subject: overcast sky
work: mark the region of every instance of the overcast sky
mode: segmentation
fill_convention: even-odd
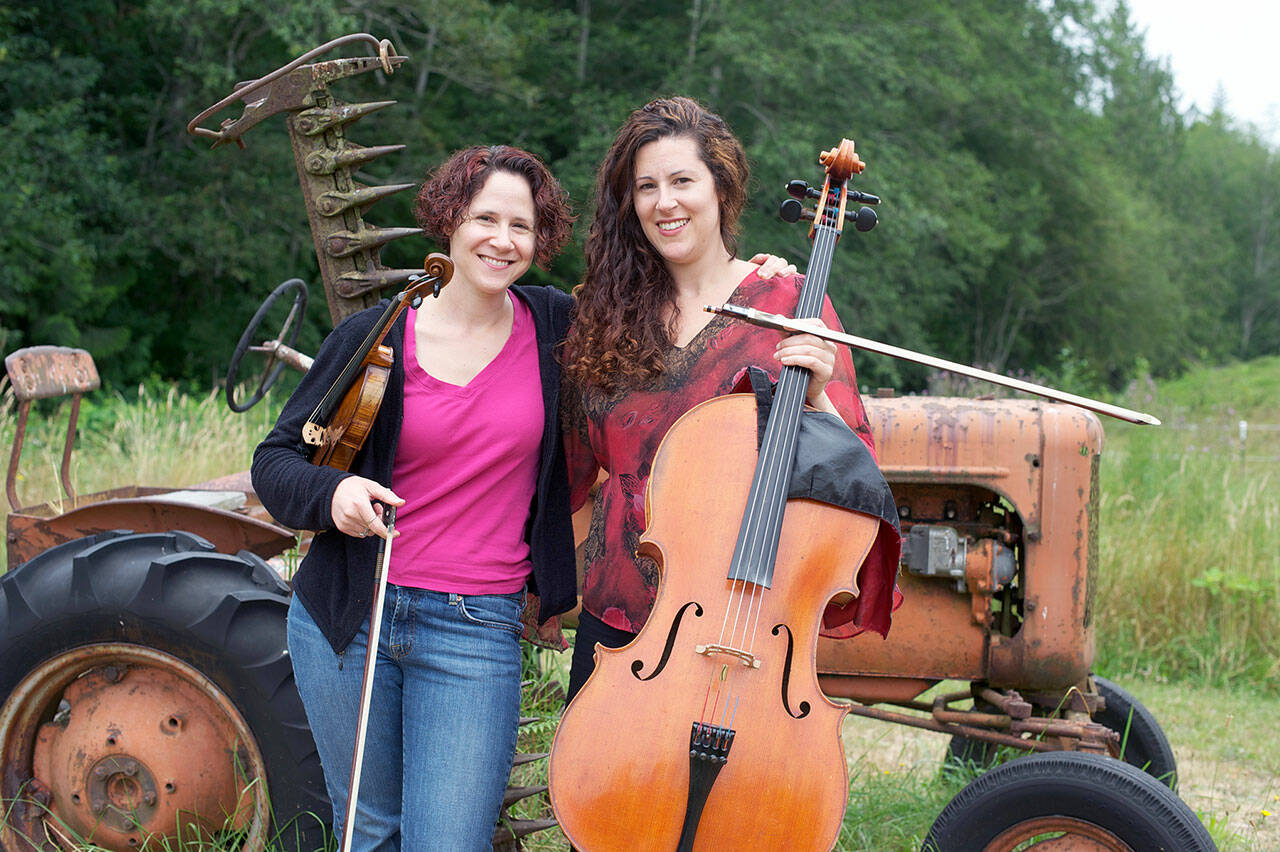
[[[1131,16],[1140,30],[1145,29],[1149,56],[1168,56],[1182,100],[1180,105],[1184,111],[1193,105],[1207,113],[1219,84],[1227,95],[1227,113],[1259,126],[1273,143],[1280,143],[1280,27],[1280,0],[1216,0],[1207,3],[1188,0],[1128,0]]]

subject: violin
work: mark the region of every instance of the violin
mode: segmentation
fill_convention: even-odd
[[[303,444],[312,448],[311,463],[347,471],[370,433],[382,401],[394,361],[392,349],[382,343],[386,335],[404,308],[419,305],[425,291],[429,289],[435,297],[453,276],[453,262],[444,253],[431,253],[423,263],[426,275],[412,280],[407,287],[391,299],[388,306],[308,419],[302,430]]]
[[[879,518],[813,500],[787,498],[809,378],[805,368],[783,366],[762,439],[758,440],[756,402],[752,394],[732,394],[705,401],[677,419],[656,452],[646,494],[647,527],[638,552],[654,559],[662,572],[653,611],[635,640],[621,649],[596,648],[596,669],[564,714],[550,753],[550,795],[556,815],[570,841],[583,852],[631,851],[690,852],[831,850],[838,838],[847,799],[847,770],[839,731],[847,709],[828,700],[819,689],[815,667],[817,639],[823,607],[835,596],[847,593],[878,533]],[[814,217],[813,248],[797,310],[799,318],[820,317],[833,253],[845,218],[847,180],[864,168],[848,139],[821,156],[827,176]]]

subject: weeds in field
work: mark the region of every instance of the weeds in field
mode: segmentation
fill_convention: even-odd
[[[140,386],[130,399],[119,393],[84,397],[68,478],[78,496],[131,485],[179,488],[250,468],[253,449],[272,427],[282,402],[270,397],[245,415],[229,411],[219,390],[200,397],[182,393],[174,386]],[[69,407],[67,400],[43,400],[32,406],[15,483],[20,507],[50,503],[56,513],[68,508],[59,480]],[[0,447],[11,448],[17,424],[17,407],[6,377],[0,379]],[[8,567],[0,552],[0,573]]]
[[[227,409],[220,390],[201,397],[182,393],[174,386],[140,386],[130,399],[121,394],[87,395],[82,403],[70,473],[72,487],[81,494],[134,484],[177,488],[249,468],[253,449],[273,424],[281,403],[270,399],[244,415]],[[17,486],[20,503],[25,506],[60,498],[59,470],[69,408],[67,401],[50,400],[34,406],[28,423]],[[0,445],[11,447],[17,420],[17,408],[6,380],[0,400]]]
[[[1198,451],[1183,431],[1129,430],[1113,437],[1102,466],[1100,557],[1097,591],[1098,671],[1142,674],[1159,679],[1193,678],[1217,685],[1240,683],[1276,690],[1280,671],[1280,488],[1280,465],[1242,464],[1233,453]]]

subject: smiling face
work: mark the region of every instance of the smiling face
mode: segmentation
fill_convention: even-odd
[[[641,146],[636,153],[633,192],[634,208],[646,237],[669,265],[683,265],[697,262],[712,253],[718,257],[726,253],[720,228],[720,202],[713,175],[701,158],[697,142],[688,136],[663,137]]]
[[[472,199],[465,215],[449,239],[450,255],[455,267],[453,282],[468,284],[483,293],[502,293],[528,270],[536,250],[536,222],[534,201],[530,184],[524,177],[505,171],[493,171]]]

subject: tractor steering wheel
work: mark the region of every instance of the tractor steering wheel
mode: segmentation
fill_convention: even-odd
[[[300,279],[294,278],[286,281],[275,288],[258,309],[238,341],[231,357],[226,378],[225,390],[227,404],[235,412],[244,412],[257,403],[277,380],[285,365],[277,356],[277,350],[284,348],[291,351],[299,333],[307,301],[307,285]],[[235,395],[239,370],[244,357],[249,351],[266,353],[267,359],[259,377],[256,389],[242,402],[236,402]],[[294,292],[293,303],[279,331],[273,339],[256,346],[252,345],[260,326],[265,320],[277,301],[290,292]]]

